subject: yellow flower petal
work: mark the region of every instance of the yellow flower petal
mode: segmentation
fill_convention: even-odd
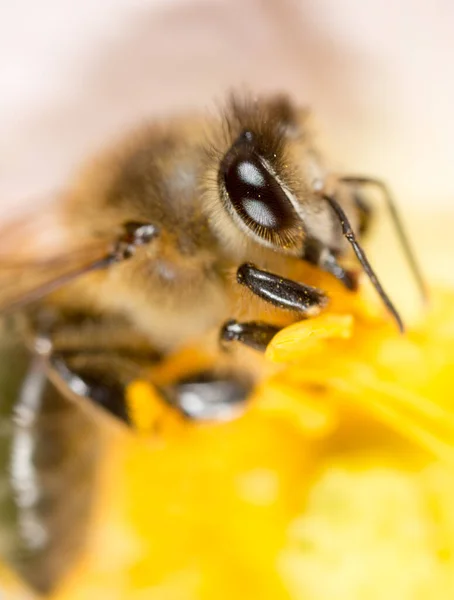
[[[315,397],[311,390],[307,394],[301,391],[300,395],[295,394],[295,387],[280,380],[282,378],[276,377],[267,381],[257,391],[257,400],[250,412],[260,411],[272,418],[285,420],[293,427],[299,428],[302,434],[312,437],[323,437],[335,428],[337,421],[335,411],[327,403],[321,402],[319,398]]]
[[[287,327],[276,335],[268,346],[266,353],[266,357],[275,362],[289,362],[297,360],[303,357],[307,352],[316,342],[333,338],[347,339],[352,336],[353,324],[353,317],[350,315],[339,315],[327,313],[315,318],[293,324]]]

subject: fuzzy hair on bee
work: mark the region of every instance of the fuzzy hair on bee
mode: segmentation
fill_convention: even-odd
[[[369,186],[379,187],[386,201],[411,268],[424,294],[424,284],[391,195],[381,180],[359,176],[347,176],[333,172],[315,144],[306,109],[300,109],[286,96],[256,97],[232,95],[219,115],[184,116],[144,126],[88,164],[68,187],[56,208],[6,230],[0,239],[0,312],[14,315],[31,358],[37,358],[54,395],[58,392],[62,402],[73,401],[73,407],[93,407],[133,427],[134,421],[125,396],[128,385],[184,346],[200,339],[217,355],[213,366],[168,384],[156,384],[162,400],[191,420],[229,419],[243,409],[256,377],[227,348],[245,346],[261,352],[284,324],[318,315],[330,301],[325,291],[294,276],[303,262],[333,277],[354,294],[358,286],[358,269],[348,268],[355,256],[400,330],[404,323],[375,273],[362,246],[362,235],[374,212],[359,193]],[[19,448],[23,428],[19,422],[12,430],[11,451],[29,459],[20,472],[29,473],[36,485],[36,518],[39,522],[40,475],[34,472],[34,455],[53,440],[27,434],[28,454]],[[18,390],[16,411],[29,410],[30,393]],[[22,507],[15,495],[18,523],[34,505]],[[34,584],[37,569],[21,567],[24,577]],[[39,584],[49,590],[60,571]],[[39,524],[51,540],[51,526],[43,521]],[[32,395],[34,411],[46,403]],[[260,319],[268,307],[269,320]]]

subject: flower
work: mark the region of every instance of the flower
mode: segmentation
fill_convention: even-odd
[[[454,598],[454,512],[451,507],[454,490],[454,292],[433,290],[431,307],[423,321],[403,336],[364,297],[338,293],[330,310],[314,319],[293,324],[278,333],[259,362],[263,374],[245,414],[234,421],[206,425],[186,423],[163,406],[150,384],[138,380],[129,389],[130,409],[141,436],[116,428],[108,432],[89,544],[81,560],[55,596],[55,600],[219,600],[237,598],[312,600]],[[191,368],[205,361],[204,354],[186,350],[160,376],[164,377],[187,361]],[[152,433],[158,415],[161,430]]]

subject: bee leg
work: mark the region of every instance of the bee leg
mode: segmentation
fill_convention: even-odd
[[[49,376],[58,389],[64,387],[63,391],[76,399],[87,399],[127,424],[131,424],[125,400],[126,384],[134,378],[129,368],[128,361],[120,357],[107,354],[101,355],[81,354],[52,354],[49,358]]]
[[[136,424],[129,412],[127,400],[127,385],[141,376],[140,372],[133,373],[128,367],[127,361],[107,355],[94,357],[90,355],[69,356],[66,360],[59,356],[52,356],[51,361],[54,377],[58,377],[65,387],[73,396],[86,399],[110,413],[128,425],[134,428]],[[243,409],[252,384],[245,379],[229,373],[201,372],[163,386],[157,386],[156,390],[164,402],[188,419],[196,421],[221,421],[235,418]]]
[[[352,291],[356,290],[358,286],[358,282],[357,277],[353,271],[345,270],[337,261],[335,254],[327,247],[314,239],[309,239],[306,241],[303,259],[310,263],[333,275],[348,289]]]
[[[187,418],[194,421],[225,421],[236,417],[245,409],[247,398],[252,388],[252,383],[244,376],[242,377],[232,373],[203,372],[184,379],[170,385],[158,389],[165,401]]]
[[[258,351],[264,352],[270,341],[281,328],[267,323],[256,321],[244,322],[240,322],[233,320],[228,320],[223,326],[220,332],[220,338],[221,344],[227,342],[237,341]]]
[[[252,291],[255,295],[279,308],[294,311],[305,317],[315,316],[327,305],[328,299],[322,291],[295,281],[281,277],[272,273],[259,269],[251,264],[247,263],[240,266],[237,272],[237,281]],[[229,320],[223,326],[220,332],[220,343],[237,341],[259,351],[264,352],[268,344],[280,328],[271,324],[258,321],[240,322]]]
[[[47,355],[50,378],[66,397],[71,397],[76,401],[83,399],[108,412],[131,427],[135,427],[134,417],[130,413],[127,398],[127,388],[131,382],[146,377],[146,369],[161,358],[138,337],[134,335],[130,327],[121,335],[120,321],[91,321],[80,316],[70,322],[60,323],[51,333],[49,344],[42,346],[51,348]],[[244,408],[252,383],[245,374],[238,374],[230,369],[217,369],[206,371],[180,378],[168,384],[155,386],[156,391],[165,403],[188,419],[199,421],[215,421],[233,418]]]
[[[65,397],[71,397],[76,401],[82,398],[103,409],[125,422],[129,424],[129,417],[125,399],[125,387],[133,380],[143,376],[144,370],[160,359],[160,355],[151,347],[149,341],[124,320],[118,317],[91,317],[85,314],[73,313],[57,316],[50,312],[42,311],[33,316],[31,331],[35,332],[30,344],[35,352],[46,359],[49,378]]]
[[[366,236],[369,232],[374,219],[374,211],[372,206],[357,190],[354,193],[353,199],[359,215],[359,232],[360,236]]]
[[[237,275],[237,282],[249,288],[255,295],[279,308],[295,312],[305,317],[311,317],[317,315],[328,304],[328,298],[321,290],[280,276],[260,269],[249,263],[245,263],[238,268]]]
[[[134,357],[108,352],[55,353],[49,356],[49,376],[52,381],[65,395],[77,400],[84,399],[108,412],[132,428],[136,426],[127,402],[127,387],[133,381],[143,378],[147,363],[141,363]],[[252,384],[244,377],[239,377],[235,374],[220,371],[198,373],[163,386],[156,386],[156,391],[165,403],[182,414],[186,418],[197,421],[221,421],[233,418],[243,409]]]

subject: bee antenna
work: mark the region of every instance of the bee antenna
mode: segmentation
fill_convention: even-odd
[[[381,284],[370,263],[363,249],[356,238],[350,223],[344,211],[336,200],[332,197],[324,194],[323,198],[328,202],[339,221],[343,234],[352,247],[356,255],[366,274],[376,290],[381,299],[396,322],[401,333],[405,330],[403,322],[397,310]]]
[[[421,296],[424,302],[427,302],[428,297],[428,293],[425,281],[413,251],[398,211],[397,207],[387,186],[381,180],[368,177],[352,176],[343,176],[340,181],[350,184],[357,185],[371,185],[376,187],[381,191],[386,203],[402,247],[408,263],[419,288]]]

